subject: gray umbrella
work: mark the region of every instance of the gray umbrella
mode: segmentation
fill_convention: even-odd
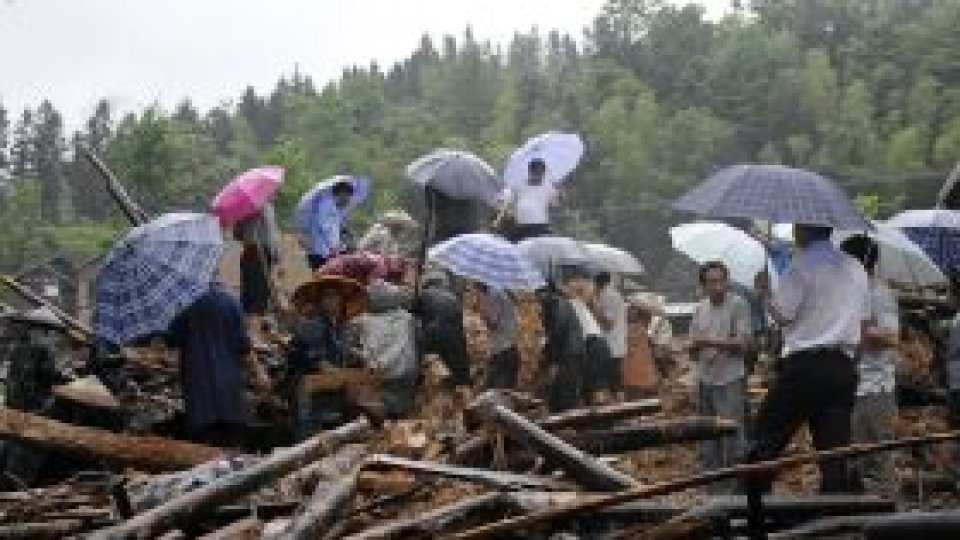
[[[456,199],[465,199],[479,201],[493,206],[502,187],[493,168],[476,155],[463,151],[439,149],[421,157],[409,165],[406,170],[407,176],[416,184],[423,187],[430,186],[447,196]]]
[[[778,165],[738,165],[719,170],[705,182],[692,189],[674,203],[676,208],[698,214],[720,218],[751,218],[768,220],[777,223],[795,223],[828,225],[849,229],[872,230],[871,224],[859,214],[847,196],[827,179],[815,173]]]

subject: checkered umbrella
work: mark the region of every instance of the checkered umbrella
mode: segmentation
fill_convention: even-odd
[[[960,272],[960,212],[946,209],[921,209],[904,211],[887,220],[886,225],[900,230],[927,254],[945,274],[951,275]]]
[[[746,218],[761,219],[779,223],[795,223],[827,225],[849,229],[869,230],[873,227],[860,215],[846,195],[829,181],[816,173],[778,165],[736,165],[721,170],[711,176],[708,180],[689,191],[673,204],[677,209],[702,215],[720,218]]]
[[[495,289],[534,290],[545,286],[544,278],[534,265],[525,257],[516,245],[498,236],[484,233],[473,233],[456,236],[431,248],[427,256],[430,261],[460,276],[481,282]]]
[[[174,318],[209,290],[210,284],[215,275],[223,248],[223,241],[217,219],[209,215],[190,213],[173,213],[164,215],[134,229],[114,247],[96,279],[94,324],[96,335],[115,344],[124,344],[142,336],[165,331]]]
[[[931,287],[944,286],[948,284],[947,278],[921,247],[910,239],[905,233],[884,223],[874,223],[876,229],[867,235],[876,241],[879,247],[879,258],[876,272],[878,276],[897,284],[915,287]],[[838,245],[854,234],[863,234],[862,232],[844,231],[834,231],[833,239]]]

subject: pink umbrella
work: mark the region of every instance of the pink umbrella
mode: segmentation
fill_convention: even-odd
[[[284,179],[284,168],[277,166],[265,166],[246,171],[232,180],[220,192],[214,199],[212,203],[212,211],[219,218],[222,225],[231,226],[252,216],[261,210],[270,199]]]

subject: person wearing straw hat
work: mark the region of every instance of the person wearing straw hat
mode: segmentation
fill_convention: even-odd
[[[409,255],[412,251],[409,239],[409,232],[416,229],[417,223],[409,214],[400,209],[394,209],[386,212],[374,223],[357,243],[357,249],[361,251],[370,251],[390,256]]]

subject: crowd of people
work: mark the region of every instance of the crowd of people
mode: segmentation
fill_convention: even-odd
[[[661,297],[651,292],[626,292],[621,277],[587,263],[559,265],[544,276],[546,285],[527,298],[538,303],[544,337],[534,386],[553,412],[656,395],[663,382],[676,375],[676,358],[685,352],[695,370],[695,400],[700,414],[734,420],[740,427],[735,434],[702,443],[700,458],[705,470],[777,457],[803,425],[817,450],[892,438],[897,415],[896,378],[900,324],[896,296],[876,273],[880,247],[868,235],[854,235],[837,246],[828,226],[797,224],[790,253],[766,241],[776,262],[756,275],[752,288],[731,282],[730,269],[720,260],[700,265],[696,286],[702,295],[693,312],[688,335],[675,337]],[[240,298],[218,282],[176,318],[165,336],[166,345],[179,351],[187,433],[194,439],[220,444],[241,444],[255,404],[246,390],[253,388],[265,407],[287,408],[297,438],[343,422],[360,411],[400,418],[412,413],[428,354],[442,362],[450,390],[464,400],[479,389],[519,389],[523,360],[518,294],[430,265],[416,265],[418,224],[402,210],[388,211],[356,242],[348,230],[357,187],[345,179],[330,186],[328,201],[312,213],[300,232],[301,247],[315,278],[287,300],[275,281],[284,274],[276,216],[270,203],[231,229],[242,245]],[[455,235],[491,229],[516,242],[551,234],[550,209],[563,200],[560,188],[546,180],[545,163],[531,159],[526,183],[504,192],[496,215],[478,211],[448,213],[438,209],[424,243],[434,245]],[[869,491],[896,498],[898,492],[896,472],[889,454],[879,454],[853,464],[832,460],[820,463],[822,492]],[[470,361],[464,311],[477,313],[489,336],[489,357],[479,370]],[[960,323],[949,337],[947,371],[955,422],[960,420]],[[54,383],[49,355],[31,348],[16,369],[35,369],[36,376],[23,377],[45,387],[23,395],[46,395]],[[380,393],[377,405],[357,396],[350,387],[367,383],[343,374],[369,373]],[[748,380],[757,371],[766,371],[767,389],[758,406],[749,399]],[[282,356],[281,370],[270,374],[256,357],[265,351]],[[7,405],[33,411],[40,406],[14,392]],[[770,479],[752,478],[748,487],[769,489]],[[718,491],[735,491],[744,486],[723,482],[712,487]],[[445,205],[443,195],[433,193],[433,205]],[[340,373],[340,383],[330,383],[332,373]]]

